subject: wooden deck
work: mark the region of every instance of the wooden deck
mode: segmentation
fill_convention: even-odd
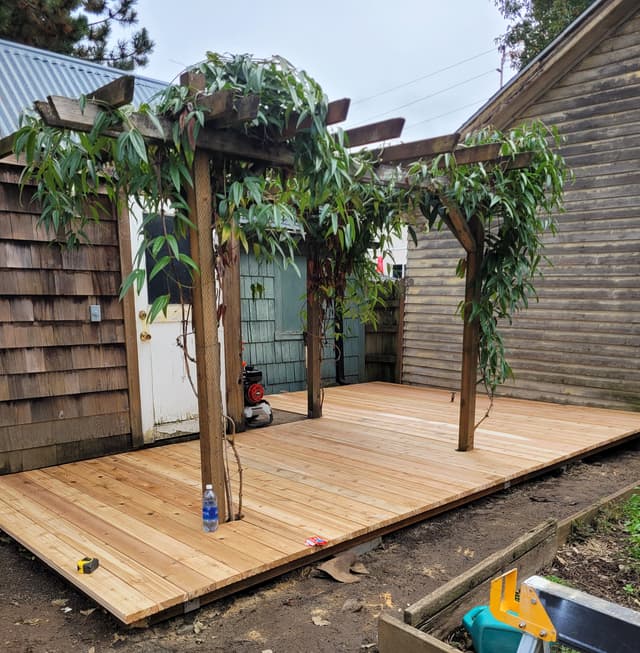
[[[629,439],[640,432],[640,413],[613,411],[500,399],[476,435],[476,450],[466,453],[456,452],[458,406],[449,392],[379,383],[326,389],[323,419],[286,424],[239,434],[237,441],[245,472],[244,520],[222,525],[216,534],[201,533],[199,458],[198,442],[192,441],[0,477],[0,527],[123,622],[131,623],[184,611],[359,541],[387,532],[505,486],[548,468]],[[306,393],[273,396],[274,407],[306,413]],[[76,561],[87,554],[100,558],[100,568],[90,576],[76,573]],[[304,540],[314,534],[330,540],[327,549],[320,551],[305,547]],[[486,407],[480,399],[478,417]]]

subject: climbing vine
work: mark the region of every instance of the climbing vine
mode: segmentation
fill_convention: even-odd
[[[470,146],[499,142],[502,162],[498,164],[457,165],[454,157],[447,155],[440,156],[427,168],[420,164],[414,164],[409,171],[415,185],[429,185],[430,189],[422,199],[422,208],[431,226],[441,227],[447,201],[459,205],[467,221],[474,215],[480,220],[485,232],[483,258],[480,273],[480,300],[473,302],[469,314],[465,316],[465,303],[460,302],[458,309],[463,319],[478,320],[480,327],[480,362],[481,379],[490,395],[513,374],[505,355],[504,343],[500,331],[501,324],[511,323],[515,313],[527,307],[530,299],[537,299],[534,283],[536,276],[540,275],[540,264],[544,257],[544,234],[556,234],[556,217],[562,210],[562,200],[565,180],[569,174],[564,161],[556,149],[560,142],[557,131],[539,122],[531,122],[504,133],[489,129],[468,136],[462,145]],[[519,153],[530,153],[531,159],[525,167],[513,167],[509,165]],[[465,276],[465,259],[461,259],[456,270],[459,277]]]
[[[510,319],[535,293],[533,282],[542,257],[543,232],[555,229],[553,214],[560,208],[565,170],[563,161],[553,150],[554,133],[537,122],[507,133],[484,131],[468,137],[465,146],[498,141],[506,162],[520,152],[533,152],[530,166],[514,170],[505,165],[456,165],[453,155],[444,155],[429,163],[418,162],[401,170],[387,170],[383,181],[371,153],[350,151],[344,132],[326,128],[327,100],[317,82],[281,57],[257,61],[247,55],[227,56],[211,53],[194,68],[204,76],[204,90],[170,85],[156,100],[137,109],[162,133],[161,119],[172,121],[170,141],[144,139],[136,127],[131,108],[102,108],[88,134],[46,127],[37,115],[27,116],[16,138],[14,151],[27,162],[22,181],[35,185],[35,197],[42,205],[41,221],[60,239],[72,246],[85,239],[86,223],[99,219],[103,194],[115,203],[127,199],[141,208],[140,243],[132,273],[123,281],[121,296],[134,286],[139,292],[145,280],[145,258],[151,257],[150,279],[162,273],[177,280],[179,267],[197,274],[196,263],[177,243],[193,227],[184,191],[192,185],[191,171],[198,137],[206,122],[205,95],[228,89],[240,96],[259,95],[259,107],[255,118],[236,127],[258,144],[287,144],[295,154],[292,167],[287,170],[241,159],[214,160],[211,171],[215,194],[213,227],[216,231],[217,271],[222,274],[227,263],[232,236],[257,257],[277,258],[291,264],[297,251],[312,259],[309,288],[325,311],[337,308],[346,315],[371,321],[384,296],[384,280],[376,271],[370,250],[389,254],[393,236],[399,236],[407,218],[420,207],[433,227],[446,217],[446,201],[458,204],[467,219],[476,214],[486,230],[481,299],[471,307],[471,318],[478,318],[481,326],[481,369],[483,381],[491,391],[511,374],[499,331],[500,321]],[[167,308],[169,293],[156,298],[148,312],[150,321]],[[160,221],[159,235],[149,236],[148,224]],[[300,129],[292,132],[289,127],[293,119]]]

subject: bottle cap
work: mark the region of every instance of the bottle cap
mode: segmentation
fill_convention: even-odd
[[[205,487],[205,489],[213,489],[213,488],[212,484],[206,484]]]

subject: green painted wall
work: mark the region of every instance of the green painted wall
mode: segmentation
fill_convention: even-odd
[[[264,383],[267,393],[300,390],[306,388],[305,349],[303,343],[303,328],[301,310],[304,306],[305,281],[306,273],[304,259],[297,260],[300,275],[291,267],[284,271],[278,264],[257,261],[253,256],[242,256],[241,261],[241,286],[242,336],[244,343],[244,361],[262,371]],[[364,330],[358,322],[349,319],[345,326],[347,337],[345,341],[345,374],[347,381],[354,383],[364,380]],[[335,383],[335,365],[332,345],[324,347],[322,373],[324,383],[328,385]],[[258,286],[262,286],[262,294],[255,292]]]

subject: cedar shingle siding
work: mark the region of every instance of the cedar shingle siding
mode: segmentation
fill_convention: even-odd
[[[27,188],[21,198],[18,183],[20,168],[0,164],[0,474],[65,462],[131,448],[131,435],[123,308],[118,299],[120,279],[117,221],[106,212],[100,222],[87,226],[94,244],[71,249],[50,243],[51,235],[36,225],[39,217],[35,204],[29,202]],[[102,321],[93,324],[89,319],[90,304],[101,305]]]

